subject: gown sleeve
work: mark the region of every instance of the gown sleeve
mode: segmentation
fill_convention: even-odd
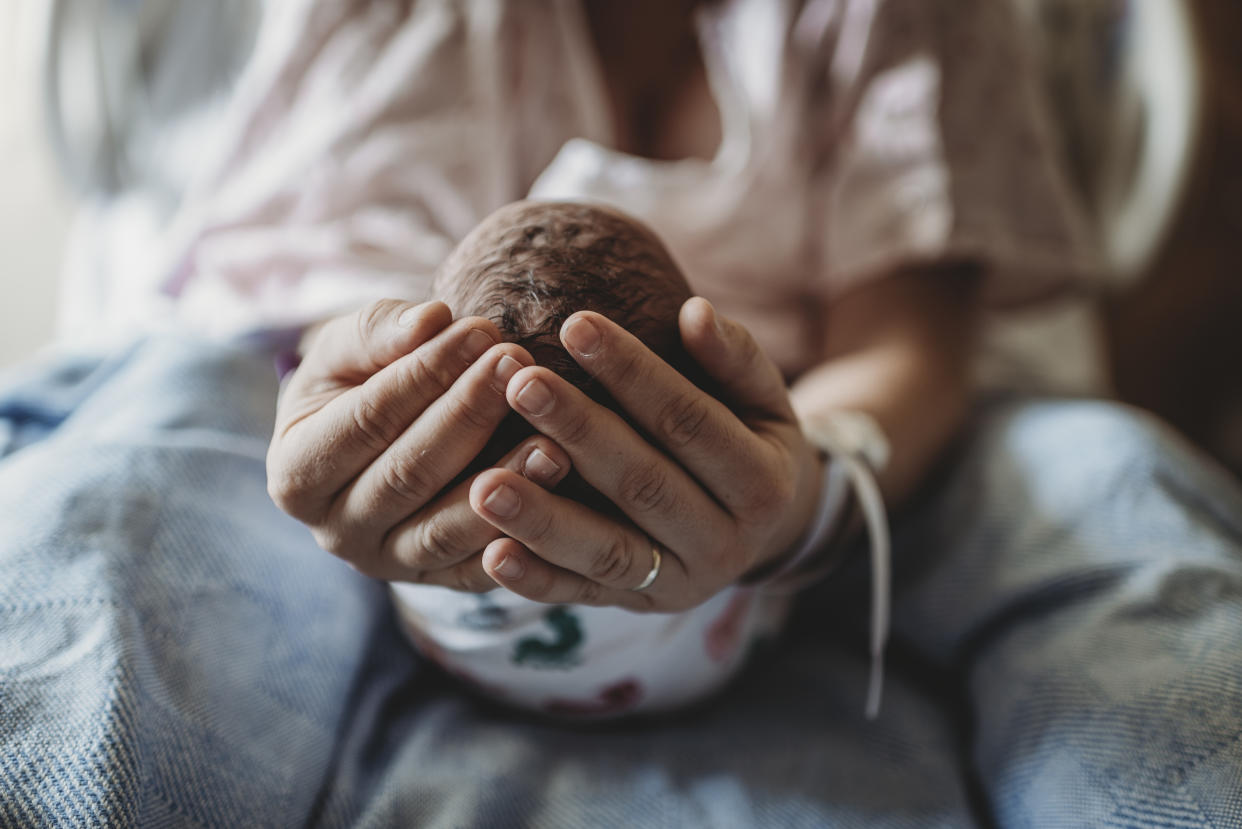
[[[194,186],[167,233],[163,286],[185,324],[207,334],[232,338],[292,329],[383,297],[428,300],[434,272],[455,244],[492,210],[520,196],[557,149],[563,130],[574,130],[572,94],[556,69],[564,38],[547,8],[523,3],[524,11],[500,2],[461,3],[456,0],[280,0],[270,5],[253,55],[229,102],[227,138],[202,161]],[[526,122],[534,119],[557,127],[533,131]]]
[[[1045,112],[1030,59],[1009,3],[992,0],[846,0],[807,4],[794,35],[805,51],[804,71],[812,74],[805,112],[820,151],[818,167],[823,178],[817,190],[818,291],[830,296],[897,268],[940,261],[970,259],[986,266],[985,300],[994,305],[1015,305],[1087,285],[1097,265],[1087,221],[1061,167],[1060,148]]]

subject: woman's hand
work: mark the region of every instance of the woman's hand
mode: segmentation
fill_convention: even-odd
[[[444,490],[479,453],[509,410],[503,391],[513,376],[534,361],[524,349],[501,341],[494,324],[482,317],[453,320],[449,308],[439,301],[416,305],[387,299],[327,323],[316,337],[282,397],[267,460],[269,493],[280,508],[310,526],[318,544],[376,578],[436,584],[469,591],[485,591],[497,585],[481,568],[480,551],[502,533],[473,513],[468,501],[470,480]],[[569,470],[569,459],[550,439],[536,436],[513,449],[497,466],[535,489],[556,484]]]
[[[580,312],[567,319],[560,338],[571,355],[600,382],[652,439],[650,443],[617,415],[543,367],[522,368],[507,384],[507,401],[538,430],[566,450],[580,476],[623,511],[632,523],[618,522],[541,489],[509,469],[488,470],[475,478],[469,494],[472,508],[505,536],[489,543],[482,559],[487,572],[502,586],[536,601],[619,606],[637,610],[680,611],[701,603],[748,572],[771,561],[792,547],[807,527],[817,499],[822,461],[801,435],[781,373],[741,325],[718,317],[706,300],[694,298],[682,307],[679,322],[685,348],[722,387],[734,410],[699,389],[622,328],[596,313]],[[635,592],[653,566],[652,544],[659,544],[663,560],[659,575],[646,590]]]

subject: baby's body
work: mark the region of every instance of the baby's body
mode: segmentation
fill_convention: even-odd
[[[559,716],[604,717],[668,710],[686,705],[719,689],[743,667],[751,643],[778,632],[785,614],[786,599],[751,588],[733,586],[692,610],[671,614],[642,614],[616,608],[539,604],[502,589],[479,595],[414,584],[394,584],[392,588],[404,630],[423,654],[486,695],[504,703]]]
[[[754,587],[732,586],[692,610],[673,614],[643,614],[615,608],[539,604],[504,590],[478,595],[413,584],[394,584],[392,590],[406,631],[418,648],[442,667],[502,702],[553,714],[603,717],[670,709],[687,704],[723,686],[742,666],[752,643],[780,630],[788,599]],[[681,348],[677,322],[680,305],[691,296],[686,281],[658,239],[640,224],[612,211],[585,205],[523,202],[503,207],[478,226],[447,259],[436,280],[436,293],[458,316],[477,315],[492,319],[506,338],[525,347],[536,359],[607,405],[611,401],[562,349],[557,334],[566,317],[579,310],[599,311],[627,328],[664,359],[701,385],[703,380]],[[530,432],[528,426],[515,415],[505,422],[471,471],[488,466]],[[612,507],[573,474],[555,490],[604,512]]]

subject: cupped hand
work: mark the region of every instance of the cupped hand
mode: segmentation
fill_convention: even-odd
[[[453,484],[488,441],[510,409],[504,395],[509,380],[534,361],[522,347],[502,342],[493,323],[479,317],[454,320],[447,306],[437,301],[419,305],[386,300],[329,322],[320,330],[282,396],[267,460],[269,494],[280,508],[309,526],[318,544],[375,578],[435,584],[470,591],[485,591],[497,586],[481,567],[481,551],[502,533],[470,509],[470,479]],[[515,447],[496,466],[537,489],[557,483],[571,468],[567,456],[549,438],[536,436]]]
[[[804,534],[818,497],[822,459],[802,436],[781,374],[742,325],[718,316],[707,301],[694,297],[681,308],[679,324],[685,349],[721,387],[729,405],[702,391],[618,325],[594,312],[579,312],[568,319],[559,334],[567,350],[610,394],[651,439],[645,438],[616,414],[545,368],[524,367],[507,382],[507,400],[533,427],[562,447],[583,479],[619,507],[629,521],[612,519],[538,487],[510,469],[489,470],[477,476],[468,492],[473,510],[504,535],[487,545],[482,564],[495,581],[516,593],[541,602],[618,606],[636,610],[675,612],[695,606],[752,571],[778,560]],[[662,562],[658,577],[645,590],[635,591],[653,567],[653,545],[660,546]]]

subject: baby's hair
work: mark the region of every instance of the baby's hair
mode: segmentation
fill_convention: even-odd
[[[580,309],[598,312],[621,325],[678,368],[686,366],[677,326],[677,314],[691,291],[669,254],[653,233],[637,222],[609,209],[578,203],[516,202],[493,213],[460,244],[441,269],[435,282],[436,295],[448,303],[456,316],[475,315],[491,319],[506,339],[525,347],[540,365],[544,365],[597,398],[604,393],[564,350],[559,341],[559,329],[567,317]]]
[[[564,320],[579,310],[597,311],[623,327],[687,377],[705,389],[710,387],[681,344],[678,320],[680,306],[692,295],[684,277],[659,239],[642,224],[610,209],[578,203],[517,202],[496,211],[471,232],[445,261],[434,282],[436,296],[450,306],[455,317],[483,316],[495,323],[505,339],[527,348],[538,364],[550,369],[635,425],[601,386],[593,380],[563,348],[558,335]],[[511,414],[467,474],[494,462],[534,430],[516,414]],[[607,510],[574,475],[559,488],[598,508]]]

